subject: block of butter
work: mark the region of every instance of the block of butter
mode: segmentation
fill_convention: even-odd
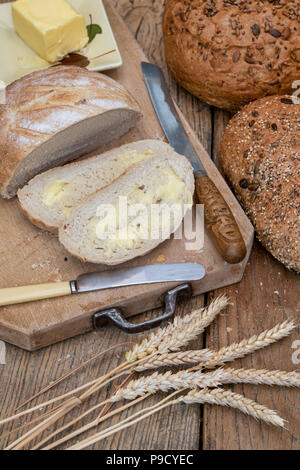
[[[15,29],[19,36],[41,57],[51,63],[53,63],[61,59],[69,53],[81,50],[88,42],[88,37],[84,19],[76,10],[64,0],[17,0],[12,5],[12,16]]]

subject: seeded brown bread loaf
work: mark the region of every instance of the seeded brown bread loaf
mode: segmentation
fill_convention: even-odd
[[[76,66],[57,66],[30,74],[9,85],[6,90],[6,103],[0,106],[0,192],[3,197],[10,198],[16,195],[18,189],[23,186],[36,175],[48,169],[72,160],[122,135],[134,125],[141,114],[136,101],[121,85],[103,74],[95,73]]]
[[[163,20],[163,32],[166,58],[171,72],[180,85],[202,100],[212,105],[232,111],[237,111],[243,105],[253,100],[269,95],[290,93],[293,82],[300,79],[300,2],[291,0],[250,0],[167,0]]]
[[[264,98],[253,102],[246,106],[231,119],[223,137],[219,154],[221,164],[238,197],[254,225],[257,233],[257,237],[273,256],[289,268],[299,272],[300,268],[300,102],[288,96],[277,96]]]

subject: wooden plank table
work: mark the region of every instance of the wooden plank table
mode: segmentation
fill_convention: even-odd
[[[299,391],[295,390],[250,386],[235,386],[231,388],[276,410],[288,422],[285,430],[275,429],[245,416],[231,409],[207,406],[179,406],[168,408],[133,427],[95,445],[92,449],[150,449],[154,450],[241,449],[300,449]],[[299,278],[273,259],[256,241],[243,279],[240,283],[193,299],[178,308],[178,313],[183,314],[190,312],[193,308],[208,304],[214,298],[223,292],[229,296],[231,305],[192,347],[210,347],[215,349],[250,336],[289,318],[294,318],[299,321],[300,314],[299,295]],[[108,327],[97,333],[92,332],[32,353],[7,345],[6,350],[6,365],[0,365],[0,417],[11,415],[18,405],[42,387],[100,351],[118,342],[133,341],[141,336],[131,337],[113,328]],[[169,74],[164,60],[161,29],[161,22],[163,7],[161,0],[109,0],[117,9],[149,58],[163,68],[173,96],[207,150],[217,164],[217,150],[219,141],[230,116],[226,113],[210,107],[193,97],[177,86]],[[299,328],[288,338],[252,356],[236,362],[235,366],[293,370],[298,367],[292,360],[294,342],[300,339]],[[123,354],[121,350],[106,355],[104,359],[97,361],[44,395],[45,400],[67,391],[104,373],[120,362]],[[0,448],[19,435],[11,424],[1,428]],[[97,401],[98,395],[82,406],[80,414]],[[154,398],[135,407],[135,411],[158,400]],[[143,316],[148,318],[161,312],[156,311]],[[71,415],[75,418],[80,411],[76,410]],[[25,419],[18,424],[25,425]],[[126,411],[121,417],[127,417]],[[116,419],[108,423],[117,423]]]

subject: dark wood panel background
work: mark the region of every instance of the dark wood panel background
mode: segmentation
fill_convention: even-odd
[[[246,417],[235,410],[206,406],[178,406],[167,409],[127,430],[93,446],[94,449],[190,449],[300,449],[299,391],[295,390],[248,386],[235,386],[231,388],[276,410],[288,421],[286,430],[279,430]],[[178,308],[178,313],[183,314],[208,303],[219,294],[225,293],[230,297],[231,305],[223,314],[193,346],[199,348],[203,346],[217,348],[257,333],[286,319],[300,317],[299,292],[299,278],[277,262],[256,242],[243,279],[239,284],[195,298]],[[143,336],[130,337],[112,328],[108,327],[98,333],[94,332],[80,336],[33,353],[28,353],[7,344],[6,366],[0,364],[0,397],[1,417],[12,414],[15,407],[42,387],[105,348],[119,342],[132,341]],[[162,0],[110,0],[122,17],[149,58],[164,69],[173,96],[207,150],[217,164],[217,152],[219,141],[230,116],[226,113],[212,108],[196,99],[177,86],[169,74],[164,59],[161,30],[163,4]],[[236,366],[293,370],[299,366],[292,363],[293,342],[300,339],[299,328],[288,338],[252,356],[237,362]],[[45,395],[47,399],[64,392],[98,376],[119,363],[123,354],[121,350],[107,355]],[[20,434],[12,432],[12,424],[1,429],[1,448]],[[80,413],[112,391],[108,390],[94,397],[81,408]],[[148,313],[146,317],[161,313],[157,311]],[[147,405],[155,401],[157,397],[147,401]],[[74,410],[72,417],[78,416],[79,412]],[[135,410],[146,406],[140,403]],[[22,420],[19,424],[25,424],[26,420]],[[129,414],[123,413],[122,418]]]

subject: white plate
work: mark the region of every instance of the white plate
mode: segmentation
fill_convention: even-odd
[[[48,68],[51,64],[39,57],[16,33],[13,26],[11,11],[11,3],[0,4],[0,80],[6,85],[17,79],[34,71]],[[102,29],[102,34],[97,35],[95,38],[81,53],[89,59],[90,63],[87,68],[93,71],[101,71],[116,68],[122,65],[122,59],[105,10],[103,5],[102,0],[68,0],[71,5],[84,17],[87,25],[90,24],[90,14],[94,23],[100,25]],[[116,51],[106,55],[100,56],[112,50]]]

